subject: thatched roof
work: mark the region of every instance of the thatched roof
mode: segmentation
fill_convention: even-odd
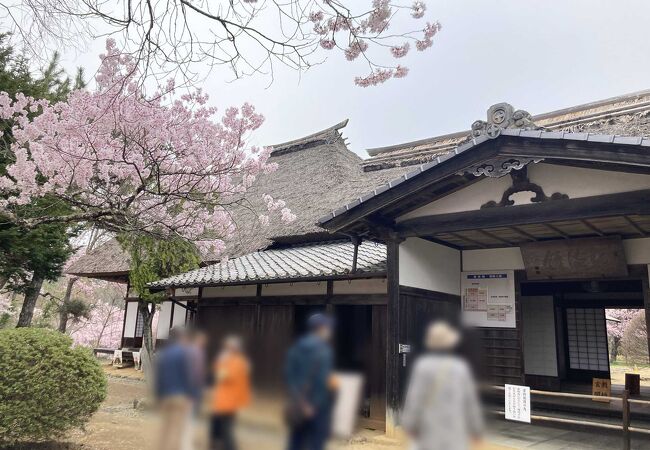
[[[377,172],[364,172],[361,167],[362,159],[347,148],[340,130],[347,125],[347,120],[326,129],[302,138],[274,146],[270,161],[278,164],[278,169],[272,174],[260,176],[246,195],[246,204],[234,208],[233,217],[237,227],[235,238],[227,242],[225,255],[232,258],[265,249],[272,245],[284,245],[290,243],[336,239],[316,224],[320,217],[379,185],[404,173],[408,168],[398,168]],[[128,271],[128,255],[120,250],[118,242],[112,241],[108,247],[103,246],[81,258],[68,269],[68,273],[82,273],[86,276],[102,277],[106,266],[103,262],[108,261]],[[261,226],[258,215],[265,213],[266,208],[262,199],[262,194],[269,194],[275,199],[282,199],[297,217],[294,222],[287,224],[282,222],[276,213],[270,215],[271,219],[269,226]],[[206,262],[215,262],[218,257],[208,257]]]
[[[154,289],[163,289],[169,287],[190,287],[212,285],[221,285],[278,281],[323,278],[350,275],[352,267],[354,246],[349,240],[311,244],[280,249],[255,252],[239,257],[155,282],[149,285]],[[386,245],[370,242],[364,242],[359,246],[356,275],[384,274],[386,269]]]
[[[84,255],[70,265],[66,270],[67,274],[92,278],[104,279],[110,281],[126,282],[128,277],[129,267],[129,260],[128,256],[123,250],[117,240],[112,239]]]
[[[650,136],[650,89],[637,92],[533,116],[532,120],[537,125],[551,131],[563,131],[575,133],[587,132],[611,135],[636,136]],[[470,134],[471,130],[467,130],[416,141],[366,150],[371,157],[363,161],[364,170],[369,171],[427,163],[439,156],[448,153],[464,142]]]

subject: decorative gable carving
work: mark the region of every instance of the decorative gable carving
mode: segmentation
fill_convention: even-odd
[[[534,195],[531,199],[531,203],[538,203],[553,200],[569,199],[568,195],[557,192],[548,197],[541,186],[530,181],[527,174],[527,169],[525,165],[516,171],[509,172],[512,179],[512,185],[504,192],[500,201],[490,201],[482,205],[481,209],[496,207],[502,207],[511,206],[516,203],[510,198],[515,194],[522,192],[529,192]]]
[[[531,130],[542,129],[542,127],[536,126],[532,119],[531,114],[524,110],[517,110],[511,105],[507,103],[499,103],[490,107],[487,112],[487,121],[478,120],[473,123],[471,129],[471,136],[475,138],[484,135],[493,139],[499,136],[504,128],[513,128]]]

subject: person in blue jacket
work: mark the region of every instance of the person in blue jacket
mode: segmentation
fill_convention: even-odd
[[[155,363],[155,393],[159,404],[162,420],[159,450],[176,450],[191,448],[191,436],[189,436],[189,429],[193,403],[196,396],[196,378],[192,362],[192,353],[189,331],[184,328],[175,328],[170,331],[170,343],[157,353]]]
[[[333,398],[334,381],[332,376],[333,364],[333,352],[330,342],[333,334],[334,320],[329,316],[318,313],[309,317],[307,322],[308,333],[300,338],[288,351],[285,370],[285,376],[289,394],[289,408],[293,409],[292,417],[289,421],[290,432],[288,450],[322,450],[325,446],[330,434],[330,423]]]

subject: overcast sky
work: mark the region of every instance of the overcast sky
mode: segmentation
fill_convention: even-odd
[[[323,64],[300,76],[290,71],[277,72],[274,83],[263,77],[248,78],[229,83],[230,75],[225,69],[212,71],[203,87],[211,95],[211,103],[219,108],[249,102],[267,117],[265,124],[255,135],[255,144],[272,144],[294,139],[330,126],[346,118],[351,119],[344,132],[352,150],[366,158],[365,149],[416,140],[466,129],[477,119],[484,119],[487,108],[494,103],[505,101],[535,114],[650,88],[650,0],[428,0],[428,18],[440,20],[444,28],[435,39],[433,48],[426,52],[411,52],[405,61],[411,72],[406,78],[392,80],[379,87],[359,88],[353,84],[354,75],[365,74],[365,68],[345,61],[342,55],[334,54]],[[87,53],[64,52],[65,64],[70,71],[81,64],[92,75],[98,66],[97,53],[103,48],[103,42],[95,42]]]

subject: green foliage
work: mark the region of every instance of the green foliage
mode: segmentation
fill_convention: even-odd
[[[28,285],[32,274],[39,274],[46,280],[56,280],[61,274],[64,266],[74,250],[70,243],[70,239],[80,230],[60,223],[45,224],[34,228],[27,229],[11,222],[3,221],[0,214],[0,276],[11,281],[9,286],[13,291],[24,292]],[[62,214],[69,208],[44,196],[21,208],[22,215],[29,216],[34,211],[46,208],[54,214]]]
[[[68,316],[73,320],[79,320],[83,318],[90,319],[91,307],[87,302],[80,298],[72,298],[64,303],[59,307],[59,312]]]
[[[137,234],[124,234],[118,236],[118,240],[122,246],[130,255],[131,259],[129,277],[130,285],[143,301],[156,302],[163,300],[163,294],[151,294],[147,287],[148,283],[164,278],[192,270],[198,267],[200,262],[200,257],[196,247],[192,243],[180,238],[163,240],[155,238],[149,235]]]
[[[0,279],[11,280],[10,290],[25,292],[33,273],[47,280],[54,280],[60,276],[63,266],[73,252],[68,240],[79,230],[63,224],[48,224],[29,229],[18,226],[5,216],[0,215]],[[30,70],[29,63],[24,57],[15,54],[13,49],[8,45],[8,36],[0,33],[0,91],[5,91],[13,97],[20,92],[26,95],[56,101],[64,100],[73,88],[84,87],[83,74],[81,70],[74,81],[59,67],[60,58],[58,54],[54,54],[48,65],[36,74]],[[25,218],[42,216],[44,211],[51,216],[70,214],[71,207],[49,197],[44,197],[11,211],[17,216]],[[0,176],[6,176],[5,167],[13,157],[10,148],[12,140],[11,121],[0,120]]]
[[[67,336],[51,330],[34,328],[0,330],[0,442],[8,443],[49,440],[60,436],[70,428],[82,426],[98,408],[105,398],[107,383],[102,368],[89,351],[79,347],[73,348],[71,339]]]

